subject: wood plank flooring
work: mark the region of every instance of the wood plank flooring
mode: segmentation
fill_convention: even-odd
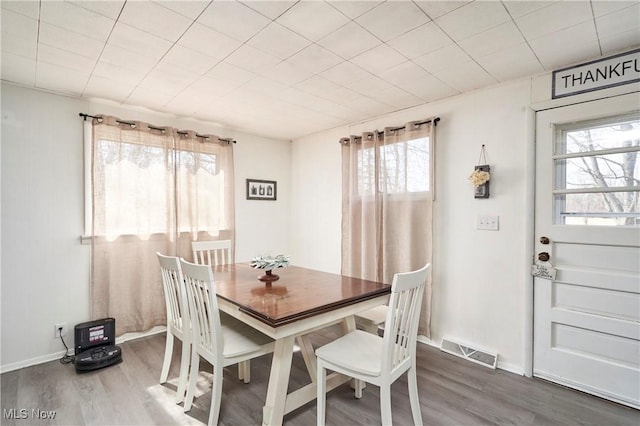
[[[207,422],[211,395],[211,367],[203,362],[193,409],[186,414],[174,401],[179,367],[180,343],[175,345],[174,356],[168,382],[163,385],[158,384],[166,336],[161,334],[121,344],[124,359],[121,364],[85,374],[76,374],[72,364],[64,365],[56,361],[1,374],[1,425],[201,425]],[[492,370],[444,353],[435,348],[419,344],[417,354],[419,392],[424,425],[640,425],[640,411],[626,407],[540,380],[527,378],[499,370]],[[251,383],[245,384],[237,379],[237,367],[225,368],[220,425],[260,425],[266,392],[271,358],[266,356],[251,362]],[[345,385],[330,393],[327,399],[327,425],[380,425],[378,387],[368,385],[361,400],[356,400],[349,386]],[[394,425],[412,425],[406,380],[403,376],[392,387],[392,410]],[[285,425],[314,425],[316,421],[316,407],[314,401],[285,416]],[[295,353],[289,390],[293,390],[309,382],[301,354]],[[335,331],[328,329],[313,335],[312,340],[316,347],[335,338]],[[35,409],[46,415],[50,411],[56,412],[54,419],[38,419]]]

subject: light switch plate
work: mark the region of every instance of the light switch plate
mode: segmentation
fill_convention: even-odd
[[[477,215],[477,230],[486,230],[499,231],[499,216],[485,215]]]

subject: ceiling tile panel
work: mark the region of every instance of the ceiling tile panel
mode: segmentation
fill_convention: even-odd
[[[361,0],[352,1],[348,0],[336,0],[332,1],[328,1],[327,3],[338,10],[345,15],[351,19],[355,19],[368,11],[381,4],[384,0],[377,1]]]
[[[415,81],[414,80],[413,89],[409,92],[423,99],[427,102],[430,102],[459,94],[462,91],[457,90],[446,84],[441,80],[433,75],[428,75],[420,78]]]
[[[90,58],[67,51],[59,49],[55,47],[40,44],[38,50],[38,64],[45,63],[56,65],[69,68],[83,72],[90,73],[95,65],[96,61],[95,59]]]
[[[115,21],[118,17],[126,1],[120,0],[98,1],[84,1],[72,1],[73,4],[79,7],[92,11],[108,18]]]
[[[590,2],[580,1],[565,1],[563,2],[558,2],[548,7],[543,8],[516,19],[516,23],[524,36],[528,39],[535,39],[576,25],[593,19]]]
[[[274,0],[203,0],[21,1],[1,0],[1,80],[61,93],[107,99],[117,102],[216,122],[223,126],[274,137],[291,138],[324,130],[329,126],[360,122],[399,110],[512,79],[522,78],[640,46],[640,6],[637,0],[444,1]]]
[[[173,65],[165,62],[161,62],[153,68],[137,86],[160,91],[174,95],[183,90],[191,84],[198,80],[201,77],[187,68]]]
[[[389,41],[388,44],[389,45],[410,59],[423,55],[453,43],[453,41],[433,22],[429,22],[396,38]]]
[[[485,56],[489,54],[501,51],[526,42],[518,29],[512,21],[506,22],[481,33],[460,41],[459,44],[466,53],[473,57]]]
[[[191,26],[178,42],[178,44],[217,59],[222,59],[226,57],[237,49],[242,45],[239,41],[196,22]]]
[[[271,68],[258,71],[258,74],[288,86],[294,85],[311,77],[313,73],[304,68],[299,67],[290,63],[287,61],[283,61]]]
[[[318,41],[319,44],[336,54],[345,59],[350,59],[364,52],[383,43],[376,37],[356,23],[351,22]]]
[[[180,94],[188,93],[192,99],[209,99],[212,97],[223,97],[229,94],[235,90],[238,86],[205,76],[192,83],[187,89]]]
[[[105,47],[100,58],[100,61],[110,63],[110,64],[125,68],[138,71],[144,74],[148,73],[160,60],[160,56],[150,56],[146,54],[138,52],[133,52],[108,43]]]
[[[617,39],[621,41],[620,48],[632,45],[640,45],[640,3],[637,3],[630,7],[596,18],[596,25],[598,36],[602,39],[606,40],[604,44],[606,45],[607,51],[611,51],[610,41]],[[603,45],[603,51],[605,48]]]
[[[328,50],[316,44],[312,44],[302,50],[289,58],[286,61],[298,67],[303,68],[312,73],[317,74],[343,61],[341,58]]]
[[[8,52],[2,51],[2,57],[0,73],[2,80],[31,86],[35,86],[35,79],[36,63],[35,59],[28,58]]]
[[[511,19],[501,2],[493,1],[477,1],[465,5],[451,12],[436,19],[436,23],[455,41],[460,41],[499,25]]]
[[[125,68],[103,61],[99,61],[94,68],[92,75],[120,82],[126,85],[135,87],[143,79],[147,72]]]
[[[346,16],[322,1],[302,1],[297,3],[276,20],[277,22],[310,40],[316,41],[346,24],[349,20]]]
[[[41,22],[39,29],[39,43],[65,50],[84,56],[95,59],[99,58],[104,46],[104,42],[87,36],[82,35],[60,27],[43,22]]]
[[[551,70],[563,66],[581,61],[584,58],[592,58],[600,56],[600,49],[593,20],[583,23],[530,41],[529,43],[534,52],[546,70]]]
[[[591,3],[594,15],[597,18],[602,16],[638,5],[637,1],[620,0],[616,1],[593,1]],[[633,10],[629,10],[630,13]]]
[[[533,1],[511,0],[503,0],[503,3],[507,9],[512,18],[518,18],[523,16],[529,14],[558,3],[558,1],[551,1],[539,0]]]
[[[469,55],[462,50],[458,45],[450,45],[414,59],[411,60],[429,72],[433,73],[444,68],[452,68],[456,66],[461,65],[469,61],[470,59]]]
[[[533,75],[538,74],[544,71],[543,67],[526,43],[522,43],[481,57],[476,58],[477,62],[494,77],[497,81],[506,81],[524,75]]]
[[[281,1],[277,0],[271,1],[258,0],[254,1],[242,1],[242,3],[253,9],[257,11],[268,18],[274,20],[295,4],[298,0]]]
[[[372,75],[366,71],[350,62],[343,62],[321,73],[320,75],[329,80],[342,85],[348,86],[355,81],[370,78]]]
[[[146,1],[129,1],[125,5],[118,21],[171,42],[177,41],[189,27],[193,21],[171,10],[161,6],[158,3]]]
[[[3,9],[1,19],[1,43],[2,51],[34,59],[36,58],[36,53],[38,34],[38,22],[34,19]]]
[[[446,0],[438,1],[434,1],[431,0],[427,1],[415,1],[416,4],[433,20],[448,13],[461,7],[470,2],[470,0],[450,1]]]
[[[269,54],[263,52],[255,48],[245,44],[235,51],[228,57],[225,60],[225,62],[248,71],[256,72],[266,67],[273,67],[281,60]]]
[[[162,61],[173,65],[187,68],[199,75],[204,75],[216,65],[219,61],[219,59],[215,58],[177,44],[176,43],[162,59]]]
[[[266,53],[281,59],[285,59],[300,51],[312,43],[311,42],[277,23],[273,22],[247,42],[249,45]]]
[[[243,4],[238,2],[222,1],[223,2],[216,1],[211,4],[198,19],[198,22],[215,30],[242,42],[246,41],[268,25],[271,21],[266,17]]]
[[[150,89],[142,87],[137,87],[129,96],[124,103],[136,106],[141,105],[156,110],[160,109],[172,99],[174,95],[170,93],[158,90]]]
[[[3,13],[6,11],[10,11],[35,19],[39,19],[40,8],[40,4],[38,1],[10,0],[4,0],[0,2],[0,7]]]
[[[114,25],[115,21],[102,15],[68,2],[46,1],[41,2],[40,18],[41,22],[46,22],[64,28],[74,29],[73,31],[90,37],[104,41],[107,39]]]
[[[148,56],[159,57],[163,56],[171,47],[172,43],[162,38],[153,35],[141,30],[122,23],[118,22],[114,28],[107,44],[111,44],[135,53],[140,52]]]
[[[84,96],[95,98],[105,99],[117,102],[124,102],[135,88],[135,84],[118,81],[108,78],[99,76],[94,73],[90,78],[84,90],[83,95]]]
[[[207,73],[207,77],[236,86],[240,86],[258,76],[254,73],[238,67],[226,62],[222,62],[217,64],[214,68]]]
[[[386,70],[407,61],[408,59],[387,45],[383,44],[364,53],[353,58],[351,62],[370,72],[378,75],[382,73]]]
[[[211,2],[208,0],[172,0],[170,1],[158,1],[157,3],[162,6],[175,12],[192,20],[196,19]]]
[[[388,41],[394,38],[430,21],[426,14],[412,2],[398,1],[400,2],[389,1],[380,5],[356,19],[359,24],[383,41]]]
[[[59,92],[76,96],[80,96],[91,74],[87,71],[81,71],[70,68],[38,61],[36,72],[36,87],[50,90],[54,90]]]
[[[440,70],[434,73],[434,76],[450,87],[462,92],[468,91],[496,83],[497,81],[492,77],[477,64],[473,61],[470,61],[452,68],[448,68]]]

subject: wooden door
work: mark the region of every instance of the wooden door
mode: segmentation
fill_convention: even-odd
[[[534,260],[556,272],[555,279],[534,277],[534,375],[549,380],[632,406],[640,407],[640,114],[640,94],[635,93],[596,101],[538,112],[536,119],[536,201],[535,216],[536,256],[549,261]]]

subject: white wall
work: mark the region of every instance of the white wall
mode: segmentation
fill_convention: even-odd
[[[2,115],[1,212],[2,220],[1,243],[2,264],[1,277],[1,338],[0,369],[4,371],[56,358],[64,348],[59,339],[54,339],[54,324],[66,322],[71,331],[74,324],[89,320],[89,246],[79,244],[84,225],[82,121],[77,113],[110,114],[124,119],[145,121],[158,125],[167,125],[235,138],[238,142],[234,147],[236,210],[236,257],[239,262],[261,253],[290,253],[290,142],[270,139],[219,128],[206,123],[135,109],[71,98],[19,87],[3,83],[1,87]],[[278,181],[278,201],[249,201],[245,199],[245,178],[254,178]],[[73,346],[73,332],[66,336],[67,345]]]
[[[297,264],[335,272],[340,271],[341,177],[341,151],[338,138],[363,131],[397,125],[435,115],[441,118],[436,131],[436,187],[434,249],[434,281],[432,327],[432,339],[437,345],[444,336],[457,338],[499,353],[502,367],[514,371],[523,371],[523,320],[525,281],[528,264],[525,219],[533,213],[525,210],[527,146],[527,110],[530,100],[529,80],[522,80],[436,102],[385,116],[369,122],[346,126],[295,140],[292,152],[292,235]],[[487,156],[492,172],[490,199],[474,199],[472,187],[467,178],[477,163],[482,143],[486,145]],[[481,214],[500,215],[500,228],[498,232],[476,230],[476,217]]]

